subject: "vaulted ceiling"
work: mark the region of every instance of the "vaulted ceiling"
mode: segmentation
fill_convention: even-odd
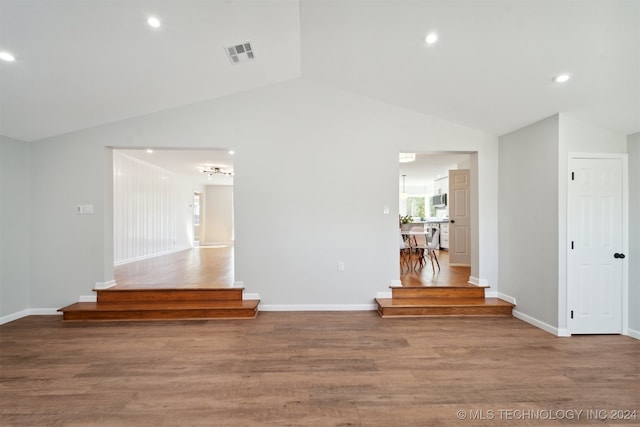
[[[28,141],[228,95],[301,77],[498,135],[503,134],[561,111],[625,135],[640,131],[640,0],[539,1],[535,0],[370,0],[252,0],[111,1],[107,0],[0,0],[0,51],[10,51],[17,59],[12,62],[0,61],[0,134]],[[223,46],[252,41],[256,59],[233,65]],[[439,42],[428,46],[423,40],[430,31],[438,32]],[[148,26],[146,20],[152,14],[163,22],[158,30]],[[570,73],[571,79],[562,85],[551,80],[559,73]]]

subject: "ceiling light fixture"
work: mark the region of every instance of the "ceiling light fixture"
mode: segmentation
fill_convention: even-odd
[[[407,163],[412,162],[416,160],[416,154],[414,153],[399,153],[399,162],[402,163]]]
[[[571,76],[570,74],[564,73],[565,74],[560,74],[554,77],[553,81],[557,83],[564,83],[570,80]]]
[[[430,32],[425,38],[425,40],[426,44],[431,45],[435,44],[438,40],[438,34],[434,32]]]
[[[149,148],[145,150],[147,151],[146,152],[150,154],[153,153],[153,149]]]
[[[231,150],[227,152],[229,153],[228,154],[232,155],[236,153],[232,150]]]
[[[402,200],[406,200],[408,198],[408,194],[406,193],[405,186],[405,181],[406,175],[403,174],[402,176],[403,178],[403,190],[401,194],[400,193],[400,197]]]
[[[160,28],[161,24],[161,22],[158,18],[154,16],[150,16],[147,20],[148,25],[152,27],[153,28]]]
[[[201,171],[204,173],[208,175],[208,179],[211,180],[214,175],[231,176],[229,177],[233,176],[233,172],[223,170],[222,168],[213,166],[207,166]]]
[[[11,62],[15,61],[15,56],[9,52],[3,51],[1,52],[0,53],[0,59],[1,59],[7,62]]]

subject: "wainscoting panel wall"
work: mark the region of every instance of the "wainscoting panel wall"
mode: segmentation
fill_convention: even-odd
[[[121,151],[113,151],[114,182],[114,261],[116,265],[157,255],[191,247],[193,238],[192,211],[191,207],[193,190],[184,178],[158,167],[128,156]]]

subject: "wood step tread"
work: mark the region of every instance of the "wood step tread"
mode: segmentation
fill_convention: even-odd
[[[441,299],[459,299],[470,298],[484,300],[485,296],[485,289],[473,286],[468,287],[464,286],[460,287],[448,286],[435,286],[431,287],[412,287],[392,288],[392,295],[393,299],[432,299],[436,298]]]
[[[449,298],[447,299],[439,298],[376,298],[376,302],[382,307],[430,307],[455,306],[495,306],[514,307],[514,305],[498,298],[485,298],[481,299],[477,298]]]
[[[81,302],[72,304],[57,310],[62,312],[79,311],[146,311],[169,310],[200,310],[204,309],[208,310],[225,309],[255,309],[259,303],[259,300],[242,300],[238,301],[232,300],[230,301],[169,301],[147,302]]]
[[[244,290],[244,287],[238,287],[226,284],[210,284],[204,285],[200,284],[178,283],[174,283],[172,284],[119,284],[115,286],[104,289],[94,289],[94,291],[101,291],[105,292],[114,291],[160,291],[169,290],[173,291],[180,290],[192,290],[213,291]]]
[[[389,287],[392,289],[428,289],[451,288],[479,288],[484,289],[489,286],[484,286],[476,285],[468,283],[459,283],[457,284],[443,284],[431,285],[427,284],[415,285],[390,285]]]
[[[200,288],[196,287],[188,288],[128,288],[122,289],[115,287],[109,289],[97,291],[97,299],[99,303],[132,302],[159,302],[182,301],[223,301],[228,300],[241,301],[243,296],[243,288]]]

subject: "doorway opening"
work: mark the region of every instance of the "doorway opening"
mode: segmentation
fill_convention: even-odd
[[[160,286],[170,285],[193,286],[215,284],[222,286],[232,286],[234,281],[233,232],[233,154],[229,150],[113,149],[114,276],[118,285],[133,285],[140,284]],[[162,270],[167,265],[173,265],[169,270]]]
[[[419,264],[415,262],[400,266],[401,280],[403,286],[436,286],[457,284],[458,286],[470,282],[473,258],[471,254],[472,215],[477,215],[477,183],[470,182],[471,177],[477,176],[477,161],[472,161],[475,153],[467,152],[426,152],[412,154],[403,158],[412,160],[399,163],[399,218],[401,233],[410,229],[419,232],[424,231],[426,242],[436,246],[435,253],[441,268],[433,268],[431,262]],[[461,173],[467,178],[461,191],[459,184]],[[451,218],[451,213],[458,214],[464,212],[463,217]],[[450,207],[458,201],[456,212],[451,212]],[[467,228],[459,227],[452,231],[456,221]],[[457,230],[459,235],[452,240],[452,232]],[[464,257],[460,258],[460,252],[465,253]],[[451,200],[455,193],[455,199]],[[461,218],[465,221],[457,221]]]
[[[201,192],[194,192],[193,207],[193,246],[195,247],[200,246],[200,216]]]

